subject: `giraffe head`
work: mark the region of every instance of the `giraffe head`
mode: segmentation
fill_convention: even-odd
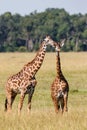
[[[61,42],[57,42],[56,51],[60,51],[61,47],[63,47],[65,42],[65,40],[64,38]]]
[[[50,45],[56,49],[60,48],[58,47],[58,43],[52,40],[50,36],[45,36],[47,37],[43,40],[46,42],[46,46],[49,45]]]

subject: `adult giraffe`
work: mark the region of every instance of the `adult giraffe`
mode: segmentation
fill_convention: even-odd
[[[29,95],[28,98],[28,112],[30,111],[31,107],[31,102],[32,98],[37,82],[35,78],[36,73],[37,73],[41,66],[43,62],[45,55],[47,46],[50,45],[56,48],[57,47],[57,43],[53,41],[50,37],[51,36],[46,36],[46,37],[43,41],[40,48],[35,57],[32,61],[26,64],[21,71],[14,75],[13,75],[9,78],[8,78],[5,89],[6,93],[5,107],[5,111],[10,111],[12,109],[12,105],[15,98],[17,94],[21,94],[20,99],[20,101],[18,107],[18,114],[20,114],[22,108],[25,95],[27,94]]]
[[[60,57],[60,53],[59,55],[60,52],[60,48],[64,45],[64,41],[66,40],[64,40],[60,43],[58,43],[58,50],[56,50],[56,69],[57,73],[56,77],[51,86],[51,96],[54,104],[55,110],[55,111],[57,114],[60,109],[62,112],[63,114],[63,112],[68,110],[67,106],[68,94],[69,90],[69,86],[67,81],[62,72],[61,68]]]

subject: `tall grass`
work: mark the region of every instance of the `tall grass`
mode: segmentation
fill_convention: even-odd
[[[40,69],[37,73],[36,78],[38,82],[33,96],[32,103],[32,107],[30,115],[27,114],[27,94],[24,101],[24,103],[20,118],[19,116],[18,118],[17,111],[17,106],[19,101],[20,95],[17,96],[14,102],[12,112],[13,113],[7,114],[4,111],[5,89],[5,83],[10,75],[12,75],[18,72],[27,62],[32,60],[35,56],[37,54],[33,53],[0,53],[0,130],[87,130],[87,53],[72,53],[68,52],[70,53],[60,53],[62,70],[65,76],[69,83],[70,88],[68,104],[68,113],[64,113],[63,115],[60,114],[56,115],[54,111],[54,108],[53,103],[51,99],[50,92],[50,87],[56,75],[56,57],[55,53],[47,53],[44,60],[43,64]]]

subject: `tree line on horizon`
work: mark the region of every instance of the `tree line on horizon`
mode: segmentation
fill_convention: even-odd
[[[62,51],[68,52],[69,51],[87,51],[87,14],[81,15],[83,14],[75,14],[71,15],[63,9],[53,8],[49,8],[44,11],[44,12],[39,13],[38,14],[36,10],[28,15],[22,16],[19,14],[13,14],[12,16],[11,12],[7,12],[1,15],[0,16],[0,52],[13,52],[17,51],[22,52],[30,51],[28,52],[36,51],[38,50],[41,42],[46,35],[50,35],[54,41],[61,41],[61,39],[66,39],[66,41],[64,47],[63,46]],[[49,47],[48,46],[47,51],[53,51],[55,50],[51,47]]]

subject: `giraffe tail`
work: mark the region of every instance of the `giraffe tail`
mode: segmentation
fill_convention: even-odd
[[[7,111],[7,97],[5,100],[5,111]]]

